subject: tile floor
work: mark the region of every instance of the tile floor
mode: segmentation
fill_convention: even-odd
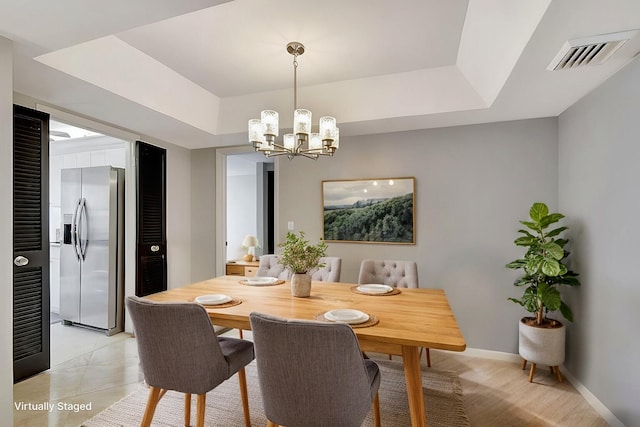
[[[77,327],[64,326],[60,323],[51,325],[51,369],[14,385],[14,403],[46,404],[53,408],[50,412],[44,409],[36,408],[17,410],[14,404],[14,426],[27,427],[49,427],[78,426],[84,421],[124,397],[137,388],[142,379],[139,369],[136,342],[129,334],[123,333],[108,337],[103,333]]]

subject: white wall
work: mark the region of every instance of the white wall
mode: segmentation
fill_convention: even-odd
[[[227,176],[227,260],[238,260],[246,253],[246,249],[242,249],[242,243],[246,235],[252,235],[257,236],[257,206],[256,174]]]
[[[581,275],[582,287],[568,291],[570,304],[574,312],[574,324],[569,324],[567,369],[582,383],[627,426],[640,426],[640,408],[637,403],[640,393],[640,372],[637,363],[640,352],[640,308],[640,281],[636,267],[639,257],[640,229],[637,224],[640,217],[640,168],[638,164],[640,157],[640,61],[636,60],[616,75],[562,114],[559,121],[559,186],[560,208],[570,219],[574,267]]]
[[[321,158],[316,162],[301,158],[278,161],[279,177],[278,217],[281,242],[286,232],[288,221],[294,221],[296,230],[304,230],[313,241],[322,235],[321,181],[332,179],[381,178],[411,176],[416,177],[416,245],[328,243],[328,254],[343,258],[341,281],[356,282],[360,261],[364,258],[416,260],[419,265],[420,287],[444,288],[469,347],[517,353],[517,321],[526,312],[506,298],[520,294],[512,284],[517,275],[503,266],[522,254],[513,244],[519,226],[518,219],[526,219],[531,202],[544,201],[553,209],[557,207],[557,119],[551,118],[347,138],[341,138],[340,148],[334,158]]]
[[[13,231],[12,220],[13,216],[12,203],[0,203],[0,236],[4,237],[0,246],[0,302],[0,366],[4,367],[0,371],[0,420],[7,425],[13,425],[13,332],[13,285],[13,262],[13,244],[12,239]],[[13,106],[12,102],[13,84],[12,70],[13,66],[12,45],[10,41],[0,36],[0,199],[6,201],[12,200],[13,194],[13,160]]]

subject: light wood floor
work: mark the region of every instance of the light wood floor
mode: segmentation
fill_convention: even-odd
[[[58,427],[77,426],[87,419],[124,397],[137,388],[141,380],[135,340],[127,334],[119,334],[112,337],[74,327],[64,327],[59,324],[52,326],[52,369],[14,385],[14,402],[92,403],[91,410],[77,412],[56,410],[50,413],[46,411],[22,411],[14,409],[14,427],[32,427],[37,426]],[[455,371],[460,378],[463,388],[465,409],[473,427],[533,426],[592,427],[608,425],[568,382],[559,383],[548,369],[537,369],[533,384],[528,382],[528,370],[522,371],[520,363],[501,361],[446,352],[431,350],[432,367],[436,369]],[[237,337],[237,330],[226,332],[230,336]],[[251,339],[251,331],[245,331],[245,339]]]
[[[587,402],[566,379],[561,384],[547,367],[538,367],[532,383],[528,383],[529,366],[523,371],[521,363],[466,356],[448,352],[431,351],[432,368],[456,371],[462,383],[465,409],[473,427],[532,426],[591,427],[607,427],[607,423]]]

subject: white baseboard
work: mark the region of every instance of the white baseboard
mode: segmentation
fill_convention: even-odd
[[[562,366],[561,371],[565,377],[574,387],[596,411],[599,415],[603,417],[610,427],[626,427],[609,409],[578,380]]]
[[[522,363],[522,358],[518,354],[503,352],[487,350],[483,349],[471,348],[466,348],[465,352],[456,353],[464,356],[486,358],[486,359],[506,361],[509,362]]]
[[[610,410],[563,366],[560,369],[563,375],[599,415],[603,417],[610,427],[626,427]],[[521,363],[522,359],[519,354],[472,348],[468,348],[463,352],[455,354],[464,356],[475,357],[512,362]],[[440,351],[432,349],[431,351]]]

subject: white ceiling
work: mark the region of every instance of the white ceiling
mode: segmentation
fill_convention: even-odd
[[[298,59],[298,106],[311,109],[315,118],[328,114],[336,117],[343,136],[558,115],[629,62],[640,49],[640,37],[633,38],[603,65],[554,72],[545,69],[566,40],[640,28],[640,0],[447,0],[230,0],[128,0],[63,0],[32,0],[28,2],[0,0],[0,35],[14,41],[14,91],[39,99],[49,105],[189,148],[243,144],[246,140],[246,122],[267,108],[279,110],[282,127],[290,127],[293,105],[292,57],[284,50],[288,41],[304,42],[307,51]]]

